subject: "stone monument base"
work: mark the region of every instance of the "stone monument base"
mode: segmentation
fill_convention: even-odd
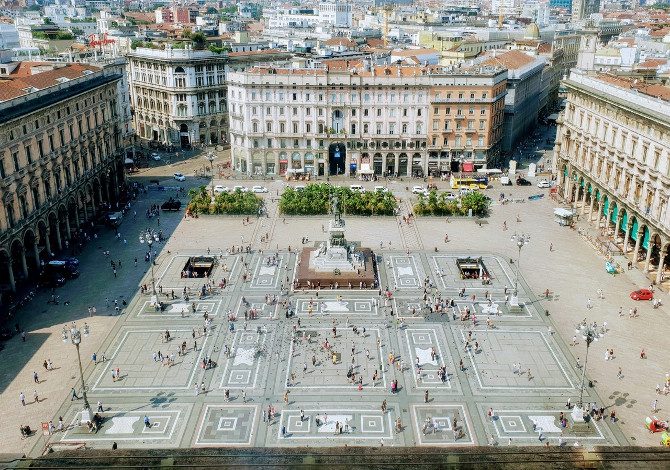
[[[358,251],[363,254],[365,262],[364,267],[357,271],[350,271],[340,270],[340,274],[335,274],[335,270],[329,271],[319,271],[315,270],[310,267],[310,261],[314,252],[318,251],[319,247],[307,247],[302,249],[297,267],[294,286],[296,289],[301,288],[315,288],[320,285],[321,289],[328,289],[333,288],[337,285],[338,289],[349,289],[349,283],[352,289],[361,289],[361,283],[369,289],[375,288],[376,270],[372,252],[369,248],[362,248]]]

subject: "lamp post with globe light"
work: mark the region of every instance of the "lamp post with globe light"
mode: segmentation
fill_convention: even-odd
[[[516,272],[514,289],[512,297],[510,300],[510,306],[518,306],[518,285],[520,274],[520,261],[521,251],[524,246],[530,242],[530,235],[524,234],[519,235],[515,233],[511,238],[511,241],[517,245],[518,251],[517,259],[516,264]]]
[[[156,232],[150,229],[146,229],[140,233],[139,238],[139,242],[142,244],[147,243],[149,250],[149,259],[151,266],[151,272],[152,292],[155,297],[157,295],[156,290],[154,272],[154,256],[152,250],[152,246],[155,241],[159,241],[160,237]]]
[[[81,421],[83,423],[90,421],[91,417],[90,405],[88,401],[85,382],[84,383],[83,370],[80,353],[81,333],[74,323],[70,329],[70,337],[71,343],[76,347],[79,368],[82,391],[84,402],[84,409],[82,410]],[[86,326],[84,333],[86,336],[88,329]]]
[[[591,343],[598,340],[596,330],[589,324],[580,326],[576,331],[577,334],[581,334],[586,343],[586,353],[585,360],[582,371],[582,375],[580,389],[579,408],[581,409],[583,405],[583,397],[585,381],[585,376],[588,362],[588,358],[589,350]]]

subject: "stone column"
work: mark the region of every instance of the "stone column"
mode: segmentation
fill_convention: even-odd
[[[45,247],[48,255],[51,255],[52,252],[50,242],[50,236],[49,238],[50,233],[50,229],[48,227],[45,231],[45,240],[44,238],[45,243]]]
[[[625,255],[628,251],[628,247],[630,239],[630,232],[632,227],[632,223],[629,219],[628,221],[625,228],[625,233],[623,247],[623,252]]]
[[[661,246],[661,248],[658,267],[656,275],[656,283],[657,285],[661,283],[662,279],[663,269],[665,257],[665,253],[667,249],[667,242],[666,244]]]
[[[651,234],[648,245],[646,257],[643,271],[645,274],[649,272],[650,262],[651,255],[653,246],[652,241],[654,237],[654,234]]]
[[[639,250],[641,245],[641,241],[644,233],[638,226],[637,236],[633,254],[633,260],[636,264],[637,263],[639,254]]]
[[[592,217],[594,210],[595,199],[595,195],[593,194],[592,193],[591,198],[590,207],[588,215],[588,220],[590,224],[592,221]]]
[[[62,243],[59,224],[58,221],[55,226],[55,230],[56,236],[57,247],[59,251],[62,250]]]
[[[35,241],[33,245],[34,254],[35,258],[35,262],[38,274],[41,269],[39,253],[38,244],[37,246],[37,241],[35,238]]]
[[[583,194],[581,207],[580,212],[581,215],[584,215],[586,207],[587,189],[586,185],[584,188],[584,192]]]
[[[387,159],[385,154],[383,155],[382,156],[382,174],[387,171]],[[374,155],[373,153],[371,157],[372,159],[373,169],[374,167]]]
[[[622,217],[621,214],[620,209],[618,214],[616,218],[614,235],[613,240],[615,244],[617,243],[619,234],[620,225]]]
[[[394,173],[397,174],[399,173],[399,158],[400,157],[396,156],[394,158]]]
[[[88,221],[88,212],[86,202],[85,200],[81,201],[83,202],[84,220],[85,222]]]
[[[10,285],[12,292],[16,292],[16,287],[13,270],[13,266],[11,258],[11,256],[7,263],[8,271],[8,276]]]
[[[91,202],[90,200],[91,206],[91,211],[92,217],[95,217],[96,213],[96,210],[95,201],[93,197],[91,197]]]
[[[22,271],[23,271],[24,278],[27,279],[28,277],[28,270],[25,253],[25,246],[24,248],[21,252],[21,256],[20,258]]]
[[[71,238],[71,230],[69,220],[69,215],[66,210],[65,217],[66,236],[66,240],[70,240]]]
[[[78,202],[79,201],[75,200],[74,212],[75,218],[75,225],[78,230],[80,228],[79,209]]]

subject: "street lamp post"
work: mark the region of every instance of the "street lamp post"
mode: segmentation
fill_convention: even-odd
[[[205,157],[210,163],[211,177],[211,183],[212,199],[214,196],[214,177],[213,162],[216,157],[212,151],[209,151]]]
[[[530,243],[530,235],[523,234],[519,235],[515,234],[511,236],[511,241],[517,245],[518,251],[517,259],[516,264],[516,272],[514,289],[512,298],[510,301],[510,305],[514,305],[518,306],[518,285],[520,274],[520,260],[521,250],[526,244]]]
[[[139,236],[139,240],[141,244],[146,242],[148,246],[149,250],[149,259],[151,266],[151,272],[152,292],[155,297],[157,295],[156,290],[154,272],[154,256],[152,252],[152,248],[153,242],[159,240],[159,236],[152,229],[148,229],[141,232]]]
[[[74,324],[70,330],[70,335],[71,343],[76,347],[79,368],[82,391],[84,402],[84,408],[82,414],[81,422],[87,422],[91,420],[90,411],[90,406],[88,401],[84,379],[83,374],[83,370],[80,353],[81,333]]]
[[[581,332],[582,336],[586,343],[586,353],[585,360],[582,371],[582,375],[580,389],[579,408],[581,409],[583,405],[583,395],[584,391],[585,377],[588,361],[588,355],[590,346],[593,341],[597,341],[597,332],[589,325],[579,327],[581,328],[577,330],[577,334]]]

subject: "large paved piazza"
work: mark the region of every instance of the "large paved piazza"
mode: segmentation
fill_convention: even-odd
[[[150,306],[150,295],[136,295],[101,349],[108,359],[86,369],[92,404],[101,401],[105,420],[97,434],[74,425],[81,402],[67,400],[60,413],[71,428],[52,437],[52,442],[107,448],[114,441],[128,447],[285,446],[391,445],[404,446],[458,446],[496,443],[522,445],[580,441],[592,445],[619,443],[619,432],[604,421],[572,427],[572,416],[562,404],[577,397],[581,376],[570,359],[563,341],[550,328],[542,307],[521,279],[519,300],[523,306],[520,311],[510,311],[504,298],[515,282],[515,271],[508,261],[492,253],[478,253],[493,278],[490,285],[459,278],[456,259],[473,253],[398,252],[388,251],[378,254],[380,285],[394,293],[391,298],[377,290],[287,291],[286,279],[292,279],[297,257],[294,250],[221,255],[211,278],[231,280],[228,286],[202,298],[169,300],[163,313]],[[181,278],[181,267],[189,255],[203,255],[201,250],[182,250],[177,254],[163,257],[157,268],[158,285],[166,292],[182,293],[185,286],[197,291],[205,280]],[[455,307],[431,315],[423,303],[424,285],[429,293],[455,299]],[[166,365],[153,357],[159,350],[163,356],[175,355],[173,365]],[[477,324],[460,318],[465,309],[476,314]],[[296,315],[287,319],[283,301],[289,301]],[[256,309],[258,318],[245,320],[244,310]],[[203,333],[205,311],[212,320],[211,327]],[[559,413],[568,415],[568,427],[560,427]],[[201,363],[210,357],[215,365],[206,370]],[[442,379],[437,373],[443,366],[448,374]],[[399,391],[391,393],[392,381],[397,381]],[[111,375],[117,367],[121,375],[116,380]],[[488,418],[488,408],[494,408],[494,419]],[[270,256],[277,257],[277,264],[267,263]],[[176,351],[186,342],[185,355]],[[164,331],[170,331],[170,341],[165,340]],[[521,363],[521,373],[512,365]]]
[[[285,291],[292,278],[301,237],[309,237],[309,246],[325,240],[326,217],[284,217],[277,213],[277,196],[287,183],[273,180],[265,197],[268,218],[214,217],[184,218],[183,213],[161,214],[160,227],[170,239],[159,245],[155,276],[164,293],[200,288],[203,279],[182,279],[180,273],[188,256],[223,253],[211,277],[230,281],[227,287],[201,299],[171,300],[162,313],[150,306],[151,296],[137,293],[139,284],[150,284],[149,265],[142,260],[146,248],[136,241],[140,230],[158,223],[141,216],[151,204],[162,202],[168,194],[151,191],[132,204],[138,219],[126,218],[120,229],[126,245],[105,228],[80,256],[83,275],[60,290],[61,304],[47,305],[47,294],[40,294],[18,320],[28,333],[25,344],[18,336],[4,344],[0,402],[8,426],[0,427],[0,450],[39,455],[47,448],[111,447],[113,441],[121,448],[247,446],[410,446],[541,445],[562,442],[590,447],[606,444],[658,445],[659,437],[644,429],[644,418],[652,414],[649,403],[658,398],[659,418],[666,418],[670,397],[653,392],[668,371],[667,354],[668,309],[630,301],[628,292],[649,283],[637,268],[612,278],[603,268],[604,259],[574,231],[555,225],[552,212],[559,203],[549,200],[492,206],[491,216],[478,225],[471,219],[418,218],[412,225],[399,224],[400,217],[345,217],[347,238],[372,248],[379,257],[380,282],[394,293],[388,300],[374,290]],[[70,387],[80,388],[75,347],[61,340],[61,328],[72,321],[91,326],[81,345],[84,374],[92,407],[101,401],[105,423],[96,434],[70,425],[64,433],[20,439],[18,424],[34,427],[62,416],[67,426],[74,422],[82,401],[70,401]],[[584,400],[617,412],[618,422],[598,421],[589,426],[573,426],[565,401],[578,402],[581,374],[575,363],[584,360],[585,342],[570,347],[576,324],[584,318],[608,325],[608,333],[591,346],[587,377],[595,386],[586,388]],[[520,311],[510,311],[504,301],[504,287],[511,289],[515,280],[517,248],[509,239],[512,232],[531,234],[531,242],[521,253]],[[462,256],[481,256],[492,275],[492,285],[460,280],[454,260]],[[442,315],[423,311],[423,285],[425,280],[445,298],[454,298],[454,309]],[[412,182],[386,183],[401,200],[401,214],[410,212]],[[287,319],[283,306],[266,302],[266,295],[290,301],[296,316]],[[105,298],[127,302],[118,316],[105,306]],[[105,251],[124,263],[115,279]],[[524,199],[538,189],[513,187],[513,199]],[[619,307],[639,307],[639,318],[617,315]],[[176,355],[172,367],[153,360],[159,349],[163,355]],[[478,325],[459,320],[466,308],[477,313]],[[228,247],[251,244],[250,254],[227,254]],[[201,335],[205,311],[213,322],[207,334]],[[244,307],[257,310],[257,319],[244,321]],[[93,351],[110,359],[104,363],[92,364]],[[569,426],[561,430],[557,419],[563,411]],[[41,365],[50,357],[56,369],[46,372]],[[603,360],[607,348],[615,348],[615,360]],[[215,366],[206,370],[201,367],[203,358],[211,358]],[[239,314],[231,332],[228,311]],[[26,407],[17,402],[22,390],[29,399]],[[346,378],[350,368],[363,389]],[[187,179],[185,183],[163,183],[196,186],[203,181]],[[268,267],[266,256],[277,255],[277,263]],[[88,317],[87,306],[96,305],[97,315]],[[160,336],[167,328],[172,336],[167,344]],[[469,336],[478,349],[464,349]],[[185,340],[187,347],[183,357],[176,350]],[[32,371],[40,372],[40,384],[33,383]],[[390,393],[391,382],[398,380],[398,393]],[[444,382],[436,372],[443,366],[447,370]],[[120,380],[112,380],[111,370],[119,368]],[[492,309],[485,297],[487,290],[497,308]],[[39,391],[40,402],[32,403],[33,390]],[[646,349],[647,359],[639,360],[640,348]],[[398,359],[392,366],[387,359],[391,353]],[[493,408],[496,419],[488,418],[487,409]],[[402,425],[400,432],[394,430],[398,417]],[[495,199],[500,187],[487,193]],[[275,410],[268,424],[268,406]],[[521,364],[521,373],[515,373],[514,364]],[[177,164],[165,172],[182,170]],[[204,394],[194,391],[204,383]],[[584,307],[591,297],[593,309]],[[152,426],[143,426],[146,415]],[[667,294],[658,294],[668,304]]]

